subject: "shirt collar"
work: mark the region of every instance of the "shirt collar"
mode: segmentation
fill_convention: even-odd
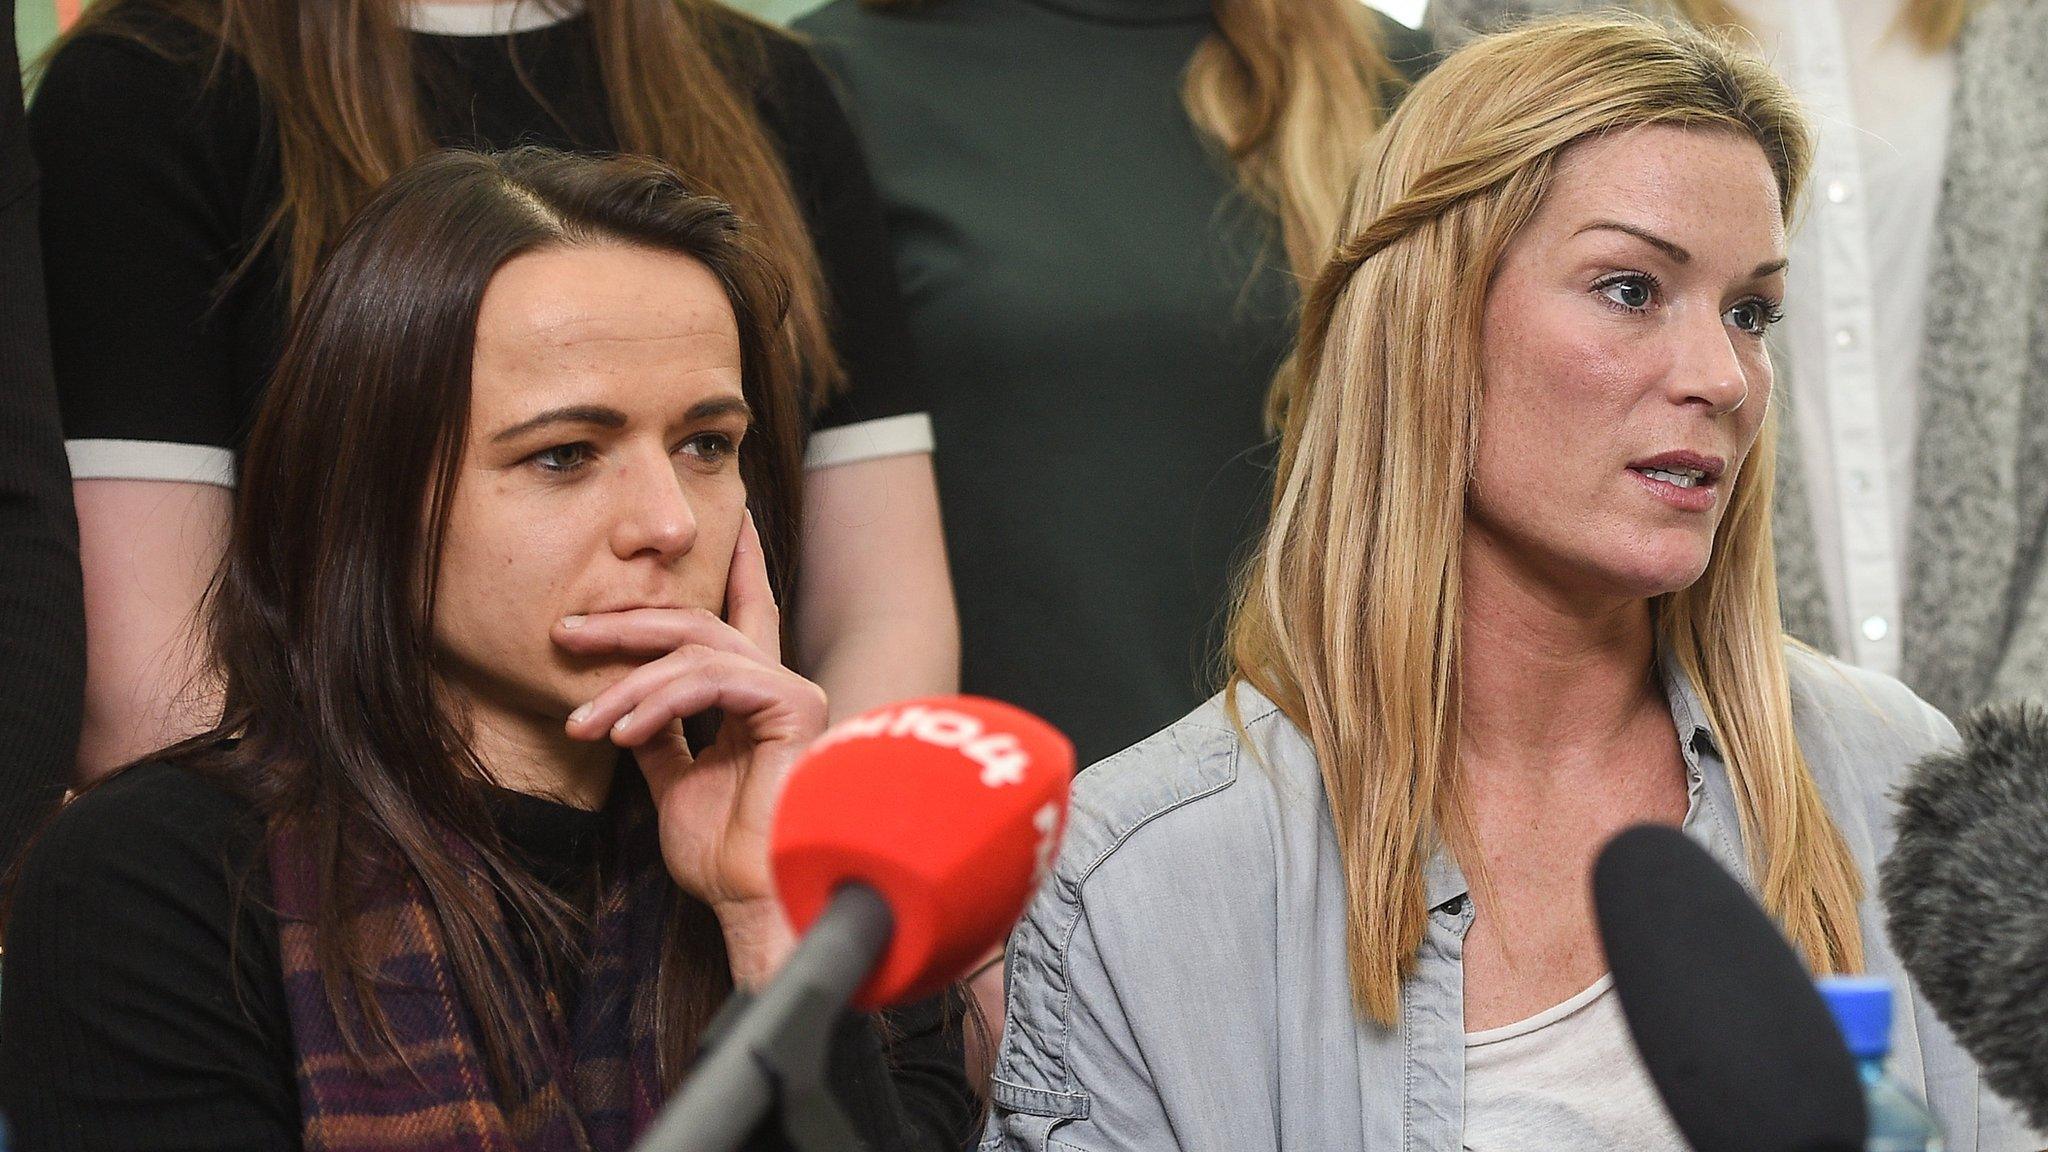
[[[1658,674],[1666,693],[1687,772],[1690,805],[1686,830],[1698,833],[1696,826],[1708,770],[1720,770],[1721,754],[1699,690],[1668,647],[1660,647],[1657,656]],[[1438,843],[1424,869],[1425,906],[1433,912],[1442,911],[1454,914],[1465,910],[1457,903],[1469,894],[1467,881],[1447,846]]]
[[[1669,647],[1660,647],[1657,658],[1660,678],[1667,695],[1673,720],[1690,772],[1696,777],[1700,771],[1699,755],[1705,751],[1712,751],[1718,758],[1720,750],[1698,687],[1685,672]]]
[[[545,28],[565,21],[584,12],[584,0],[496,0],[490,3],[440,2],[434,0],[415,0],[400,8],[406,27],[413,32],[432,35],[466,37],[486,37],[503,36]]]

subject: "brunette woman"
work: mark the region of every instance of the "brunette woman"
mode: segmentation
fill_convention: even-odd
[[[812,418],[801,543],[817,564],[790,587],[792,657],[831,692],[835,711],[954,686],[957,644],[929,470],[929,439],[877,203],[844,117],[808,55],[787,37],[708,0],[511,0],[494,3],[411,3],[406,0],[109,0],[94,5],[51,58],[31,118],[45,183],[44,235],[58,383],[79,516],[90,642],[81,765],[92,771],[210,725],[220,703],[188,639],[190,614],[218,559],[248,425],[276,361],[283,320],[345,221],[390,176],[437,145],[539,143],[572,150],[653,154],[754,221],[793,289],[788,332],[775,348]]]
[[[793,543],[804,415],[793,390],[777,386],[784,288],[757,235],[656,163],[528,152],[439,155],[386,185],[315,276],[248,444],[208,635],[225,684],[225,716],[209,731],[120,771],[61,811],[26,859],[6,933],[7,974],[0,1006],[0,1103],[27,1149],[625,1149],[684,1072],[705,1023],[729,989],[769,979],[793,943],[768,886],[765,835],[778,780],[826,720],[823,692],[781,665],[774,575]],[[955,1018],[934,1006],[888,1023],[848,1016],[834,1038],[832,1081],[874,1148],[955,1149],[973,1121]]]

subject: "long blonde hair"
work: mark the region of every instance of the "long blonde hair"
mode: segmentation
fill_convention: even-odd
[[[1231,691],[1244,682],[1267,694],[1314,744],[1347,877],[1349,974],[1360,1013],[1390,1024],[1425,928],[1423,869],[1439,843],[1473,860],[1463,818],[1459,767],[1461,543],[1480,396],[1480,323],[1491,279],[1514,235],[1535,214],[1562,151],[1592,135],[1655,123],[1743,133],[1762,145],[1788,211],[1809,168],[1810,139],[1793,95],[1764,65],[1701,33],[1623,15],[1546,21],[1469,44],[1419,84],[1369,148],[1334,256],[1305,298],[1299,359],[1306,392],[1290,409],[1271,521],[1230,620]],[[1817,971],[1860,968],[1859,876],[1804,764],[1792,726],[1769,527],[1776,416],[1771,414],[1746,461],[1702,579],[1653,603],[1660,644],[1701,687],[1724,756],[1764,902]]]
[[[1182,101],[1197,130],[1231,161],[1240,187],[1278,219],[1289,265],[1305,283],[1318,273],[1329,254],[1360,154],[1384,118],[1383,103],[1401,81],[1390,63],[1370,9],[1355,0],[1215,0],[1216,33],[1200,44],[1183,78]]]

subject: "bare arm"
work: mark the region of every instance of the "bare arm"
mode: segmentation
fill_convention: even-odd
[[[802,569],[794,598],[796,667],[827,691],[833,720],[900,699],[958,691],[959,678],[959,631],[944,546],[930,454],[910,453],[812,469],[807,475],[801,547]]]
[[[210,484],[136,480],[91,479],[74,482],[86,605],[87,659],[85,709],[78,761],[82,775],[97,775],[206,728],[217,719],[220,705],[210,677],[202,677],[203,657],[194,615],[223,555],[232,499],[231,490]]]

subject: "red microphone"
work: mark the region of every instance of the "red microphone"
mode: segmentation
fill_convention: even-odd
[[[959,978],[1002,940],[1023,911],[1049,866],[1063,826],[1074,760],[1072,745],[1048,724],[1008,704],[958,695],[884,707],[843,721],[815,742],[787,779],[779,801],[770,848],[777,893],[795,931],[805,933],[844,886],[858,883],[874,890],[889,908],[894,921],[886,952],[852,1002],[866,1010],[928,997]]]
[[[706,1032],[695,1071],[636,1146],[637,1152],[724,1152],[741,1147],[771,1110],[780,1110],[783,1133],[799,1152],[837,1152],[862,1146],[824,1085],[828,1037],[847,1004],[869,1010],[929,996],[957,980],[1006,936],[1048,870],[1064,827],[1074,756],[1070,742],[1042,720],[994,700],[954,695],[892,705],[845,720],[818,738],[792,769],[777,803],[770,850],[777,895],[801,941],[777,975],[756,995],[737,993]]]

